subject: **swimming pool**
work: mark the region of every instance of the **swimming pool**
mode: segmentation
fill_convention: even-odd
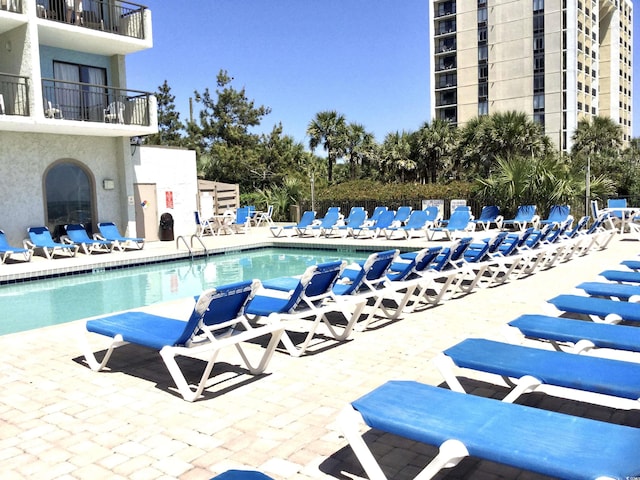
[[[224,284],[253,278],[266,279],[302,273],[306,267],[315,263],[341,259],[349,261],[366,258],[367,252],[273,248],[266,248],[212,256],[199,260],[162,263],[62,277],[23,283],[0,286],[0,309],[3,313],[0,323],[0,335],[53,325],[98,315],[134,308],[196,295],[205,289]]]

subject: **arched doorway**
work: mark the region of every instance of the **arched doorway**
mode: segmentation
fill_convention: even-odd
[[[92,175],[88,169],[79,163],[72,160],[62,160],[53,164],[45,173],[44,186],[45,190],[47,226],[56,238],[65,233],[63,228],[65,224],[82,223],[91,235],[93,229],[95,186]]]

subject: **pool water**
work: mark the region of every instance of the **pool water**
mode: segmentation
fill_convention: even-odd
[[[199,260],[164,263],[34,281],[24,283],[0,286],[0,310],[3,314],[0,324],[0,335],[47,326],[196,295],[205,289],[233,282],[257,278],[263,280],[277,277],[301,274],[309,265],[339,259],[350,261],[365,258],[368,253],[318,250],[267,248],[213,256]]]

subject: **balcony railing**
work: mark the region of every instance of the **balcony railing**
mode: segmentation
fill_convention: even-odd
[[[2,10],[17,13],[23,13],[22,0],[0,0],[0,10]]]
[[[10,74],[0,73],[0,114],[10,115],[29,116],[28,77],[19,76]]]
[[[129,125],[150,126],[150,99],[151,93],[139,91],[121,89],[103,85],[48,79],[42,79],[42,85],[45,117],[78,121],[113,123]]]
[[[75,0],[71,2],[64,0],[37,0],[37,13],[39,17],[54,21],[72,24],[95,30],[104,31],[140,39],[145,39],[144,22],[144,13],[147,7],[133,3],[119,0]],[[74,3],[74,7],[67,7],[69,3]]]

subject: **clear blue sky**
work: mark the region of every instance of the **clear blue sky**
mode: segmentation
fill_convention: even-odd
[[[428,0],[192,0],[181,2],[162,0],[148,0],[144,2],[152,11],[154,48],[127,56],[128,88],[155,92],[166,79],[176,99],[176,105],[183,121],[188,118],[188,102],[194,91],[215,90],[217,72],[223,68],[235,79],[231,86],[237,89],[245,87],[248,98],[273,110],[264,118],[260,131],[268,132],[280,121],[285,133],[306,144],[305,129],[318,111],[335,110],[345,115],[347,121],[361,123],[381,141],[387,133],[404,130],[413,131],[429,118]],[[640,33],[640,5],[635,5],[634,72],[634,137],[640,136]],[[194,103],[195,116],[199,104]]]

